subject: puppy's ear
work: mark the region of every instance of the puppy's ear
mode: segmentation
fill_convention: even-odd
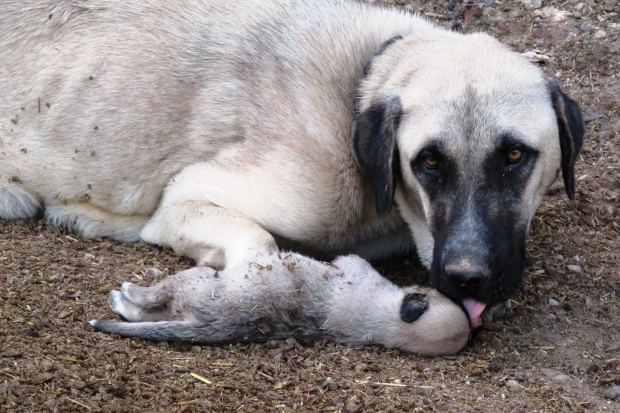
[[[575,162],[583,144],[584,133],[585,129],[579,105],[560,90],[559,86],[555,82],[550,80],[547,85],[550,93],[558,124],[562,159],[561,163],[563,179],[565,186],[566,193],[572,201],[575,197],[575,187],[574,168]]]
[[[412,323],[419,319],[428,307],[426,300],[426,296],[421,294],[409,294],[404,297],[401,307],[400,312],[401,320],[407,323]]]
[[[396,136],[402,112],[402,105],[399,97],[394,97],[381,101],[375,102],[357,116],[354,125],[353,150],[356,161],[365,176],[371,180],[375,191],[376,209],[379,216],[386,216],[391,210],[393,204],[397,173],[399,166],[398,153],[396,143]]]

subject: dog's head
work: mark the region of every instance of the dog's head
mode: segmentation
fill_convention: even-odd
[[[561,91],[557,85],[526,59],[508,50],[493,38],[480,34],[466,36],[448,32],[436,39],[408,37],[391,39],[370,62],[359,92],[358,112],[354,126],[353,151],[359,166],[374,186],[377,212],[381,215],[389,214],[394,203],[411,228],[422,261],[430,268],[431,284],[447,295],[481,308],[507,300],[520,284],[524,270],[526,237],[532,217],[548,188],[561,169],[568,198],[574,199],[574,164],[583,140],[584,126],[578,105]]]

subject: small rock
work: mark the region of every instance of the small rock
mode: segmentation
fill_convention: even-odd
[[[520,387],[519,383],[515,380],[510,379],[512,380],[506,380],[506,387],[513,389],[516,389]]]
[[[601,367],[600,366],[596,364],[592,364],[587,370],[587,373],[595,374],[601,371]]]
[[[161,276],[165,273],[164,272],[157,268],[150,268],[146,270],[146,276],[156,278]]]
[[[66,311],[62,311],[58,316],[59,319],[64,319],[71,315],[72,313],[71,309]]]
[[[560,374],[550,378],[554,381],[560,382],[564,382],[567,381],[571,378],[567,375],[563,374]]]
[[[521,2],[526,10],[531,10],[540,8],[542,5],[542,0],[521,0]]]
[[[612,387],[606,391],[605,396],[605,398],[613,400],[618,399],[620,399],[620,386],[614,386]]]
[[[110,385],[106,390],[108,394],[109,393],[118,398],[123,398],[127,395],[127,391],[128,392],[126,387],[122,385]]]
[[[15,358],[22,357],[23,353],[23,352],[17,349],[13,348],[7,348],[0,356],[10,358]]]
[[[581,273],[582,272],[582,268],[578,265],[568,265],[567,268],[569,271],[577,273]]]
[[[548,301],[550,306],[558,306],[559,304],[560,303],[556,300],[552,298],[551,297]]]
[[[552,7],[545,7],[541,10],[534,11],[534,15],[541,16],[546,19],[548,19],[558,23],[566,21],[572,15],[570,12],[562,10]]]
[[[603,30],[597,30],[593,35],[593,37],[596,39],[600,39],[605,38],[609,35]]]
[[[34,385],[39,385],[47,382],[54,378],[54,375],[49,373],[42,373],[37,375],[30,379],[30,383]]]
[[[338,386],[334,379],[330,377],[328,377],[325,380],[325,384],[328,392],[329,391],[333,391],[338,389]]]
[[[557,370],[544,368],[541,368],[541,372],[547,376],[547,377],[553,381],[559,382],[563,382],[567,381],[571,378],[570,377],[562,372]]]
[[[192,346],[191,348],[191,352],[196,354],[201,353],[202,349],[200,346]]]
[[[28,328],[25,333],[26,336],[33,338],[37,338],[40,336],[37,330],[33,328]]]
[[[357,413],[361,411],[360,400],[358,396],[354,395],[347,400],[345,407],[345,411],[348,413]]]
[[[502,370],[502,365],[496,362],[491,362],[488,367],[489,371],[494,372],[498,372]]]
[[[364,363],[357,363],[354,368],[355,371],[358,372],[364,372],[368,370],[368,365]]]
[[[563,255],[559,254],[555,256],[555,259],[559,261],[564,261],[565,259],[565,257]],[[560,77],[561,75],[561,74],[559,71],[556,75],[556,77]]]

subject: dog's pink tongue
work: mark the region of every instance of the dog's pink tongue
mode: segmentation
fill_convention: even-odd
[[[475,300],[470,298],[468,298],[463,300],[463,304],[469,316],[470,320],[470,324],[472,328],[476,328],[482,326],[482,319],[481,315],[486,307],[486,304]]]

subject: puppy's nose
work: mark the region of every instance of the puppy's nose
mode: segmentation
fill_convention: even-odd
[[[476,290],[488,277],[489,271],[481,265],[477,265],[472,263],[467,260],[462,260],[457,263],[447,263],[444,268],[444,271],[449,281],[457,290],[466,291]]]

